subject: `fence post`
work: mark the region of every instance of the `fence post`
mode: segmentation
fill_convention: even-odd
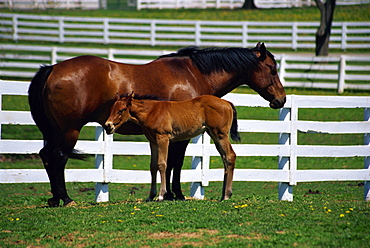
[[[284,54],[281,54],[280,64],[279,73],[279,77],[281,82],[284,87],[285,84],[285,73],[286,63],[286,59]]]
[[[344,92],[345,84],[345,74],[346,60],[345,55],[341,55],[340,58],[339,68],[338,83],[338,93],[341,94]]]
[[[104,44],[108,44],[109,42],[109,20],[108,18],[104,18],[103,25],[104,27],[103,28]]]
[[[53,65],[57,63],[57,47],[53,46],[51,52],[51,65]]]
[[[195,44],[196,46],[200,46],[201,44],[201,25],[200,21],[196,21],[195,24]]]
[[[278,185],[278,199],[280,200],[289,201],[293,201],[293,190],[292,185],[289,184],[289,182],[279,182]],[[278,161],[278,169],[286,171],[288,171],[290,166],[290,158],[288,157],[279,156]],[[290,121],[291,117],[291,109],[287,108],[282,108],[281,110],[280,108],[279,119],[281,121]],[[279,144],[284,145],[289,145],[290,141],[290,134],[288,133],[280,133],[279,136]]]
[[[200,182],[192,182],[190,188],[190,197],[197,199],[204,199],[204,187],[202,187],[202,183]],[[196,172],[202,173],[202,157],[194,156],[192,158],[191,169],[196,170],[198,171]],[[192,143],[201,144],[203,143],[203,139],[202,135],[200,135],[192,139]]]
[[[342,50],[344,50],[345,52],[347,45],[347,23],[342,23],[342,35],[341,42]]]
[[[13,18],[13,40],[16,41],[18,40],[18,20],[17,15],[14,15]]]
[[[60,17],[58,22],[59,26],[59,41],[60,43],[64,43],[64,38],[65,40],[64,33],[64,17]]]
[[[109,192],[108,183],[100,182],[96,182],[95,185],[95,201],[98,202],[105,202],[109,201]],[[99,169],[104,171],[101,173],[105,173],[104,170],[104,155],[102,154],[96,154],[95,157],[95,169]],[[98,125],[95,129],[95,140],[98,141],[103,142],[104,140],[105,133],[103,127],[99,126]]]
[[[243,39],[242,41],[242,45],[244,48],[248,47],[248,22],[244,22],[243,24],[242,39]]]
[[[297,50],[298,38],[298,26],[297,28],[298,23],[294,22],[292,25],[292,48],[293,50]]]
[[[150,36],[151,42],[151,46],[155,46],[156,36],[155,38],[156,32],[156,22],[157,21],[153,20],[151,22],[151,32]]]
[[[365,181],[364,184],[364,200],[366,201],[370,201],[370,181]],[[370,173],[370,156],[368,156],[364,158],[364,169],[367,169]],[[370,122],[370,108],[365,108],[364,111],[364,120]],[[366,133],[364,136],[364,145],[370,146],[370,133]]]

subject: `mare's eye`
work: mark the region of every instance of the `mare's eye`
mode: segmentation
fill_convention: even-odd
[[[272,75],[276,75],[277,73],[277,71],[276,66],[268,65],[269,69],[270,67],[271,73]]]
[[[119,110],[118,113],[118,115],[122,115],[122,114],[124,110]]]

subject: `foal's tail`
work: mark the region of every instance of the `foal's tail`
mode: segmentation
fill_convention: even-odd
[[[232,125],[230,129],[230,131],[231,139],[235,141],[241,141],[240,135],[239,135],[238,131],[237,116],[237,112],[235,106],[230,102],[229,102],[233,110],[233,118]]]

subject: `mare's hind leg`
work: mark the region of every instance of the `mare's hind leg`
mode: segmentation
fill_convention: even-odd
[[[40,157],[42,158],[44,166],[47,172],[49,179],[51,187],[51,192],[53,197],[48,200],[48,205],[51,207],[55,207],[59,206],[60,200],[63,200],[65,206],[74,204],[74,201],[68,196],[65,183],[64,169],[68,159],[69,155],[72,151],[78,137],[79,131],[73,129],[66,133],[65,132],[64,138],[59,137],[55,137],[51,140],[46,141],[44,148],[40,152]]]
[[[232,187],[233,177],[235,165],[236,155],[233,149],[232,148],[228,135],[223,133],[220,133],[216,135],[210,132],[209,133],[213,140],[215,144],[217,149],[221,156],[224,164],[224,178],[222,194],[221,200],[225,200],[230,199],[230,198],[232,194]]]
[[[167,163],[166,176],[167,194],[166,192],[165,199],[168,200],[173,200],[174,196],[170,190],[170,179],[172,168],[173,170],[172,190],[175,194],[177,200],[185,200],[184,194],[182,194],[180,181],[181,171],[184,159],[186,148],[190,140],[185,140],[187,141],[182,141],[170,143],[169,147]]]

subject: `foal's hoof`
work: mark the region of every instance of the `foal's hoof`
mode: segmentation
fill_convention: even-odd
[[[57,200],[53,198],[49,198],[51,199],[48,199],[48,206],[51,207],[59,207],[60,200]]]

